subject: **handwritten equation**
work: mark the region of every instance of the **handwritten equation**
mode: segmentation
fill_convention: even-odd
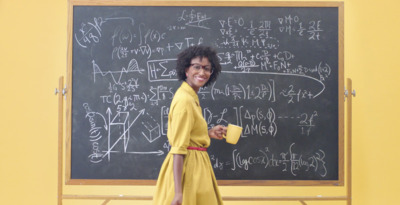
[[[305,156],[301,153],[295,151],[295,143],[293,143],[289,146],[288,150],[280,153],[271,153],[271,152],[268,146],[263,149],[258,150],[258,154],[249,155],[249,154],[240,152],[238,149],[234,149],[231,154],[231,160],[223,161],[214,155],[211,155],[210,158],[214,169],[217,169],[222,171],[226,170],[230,170],[234,171],[239,170],[248,171],[256,168],[261,169],[261,173],[264,170],[277,169],[284,173],[288,173],[293,176],[297,176],[300,172],[313,172],[317,174],[322,177],[325,177],[327,173],[326,163],[325,159],[326,155],[324,151],[320,149],[316,151],[316,152],[309,156]]]

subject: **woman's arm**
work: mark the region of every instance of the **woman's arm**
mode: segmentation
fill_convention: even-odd
[[[173,170],[175,189],[175,196],[171,204],[172,205],[181,205],[182,203],[182,196],[183,198],[182,189],[182,177],[183,167],[184,155],[176,154],[174,154],[173,157]]]

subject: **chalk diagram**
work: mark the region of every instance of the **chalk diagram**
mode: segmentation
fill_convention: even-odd
[[[116,153],[139,154],[149,154],[162,155],[165,153],[161,150],[151,151],[129,151],[128,148],[129,143],[132,137],[131,134],[131,127],[136,124],[140,123],[139,120],[141,118],[151,118],[150,121],[141,122],[141,123],[145,129],[139,135],[145,139],[150,143],[154,142],[156,140],[161,137],[160,125],[143,109],[133,116],[134,119],[130,121],[130,112],[118,112],[113,116],[110,107],[107,110],[108,123],[107,128],[107,150],[104,151],[103,158],[107,157],[108,161],[112,160],[111,159],[111,153]],[[112,134],[113,129],[118,130],[122,130],[122,134],[114,136]],[[123,146],[123,150],[117,150],[116,147],[120,142]]]
[[[160,150],[144,151],[133,150],[132,145],[136,141],[132,139],[143,140],[150,144],[152,143],[161,137],[161,126],[151,115],[147,113],[145,109],[138,110],[133,108],[131,111],[112,111],[112,108],[108,107],[105,115],[98,112],[95,112],[104,119],[104,127],[106,138],[105,147],[104,145],[99,148],[101,153],[101,158],[110,161],[112,153],[118,153],[144,155],[163,155],[164,151]],[[95,60],[92,61],[93,69],[93,79],[95,84],[97,78],[107,78],[113,86],[120,86],[120,88],[116,88],[116,90],[130,86],[133,93],[139,86],[137,83],[128,85],[124,80],[129,74],[136,73],[142,74],[144,70],[139,67],[136,59],[131,59],[126,69],[124,66],[120,71],[102,71],[100,67],[97,64]],[[131,130],[141,130],[142,131],[135,133]],[[99,162],[103,160],[98,160],[95,162]]]

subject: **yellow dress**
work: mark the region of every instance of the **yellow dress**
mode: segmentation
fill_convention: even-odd
[[[218,188],[216,179],[213,171],[208,153],[206,151],[188,150],[187,146],[200,147],[208,147],[210,144],[210,139],[208,135],[208,127],[206,122],[203,117],[198,97],[196,93],[189,84],[183,82],[181,86],[176,92],[172,101],[168,118],[168,128],[167,135],[171,148],[162,165],[157,182],[156,191],[153,202],[154,205],[170,205],[174,197],[175,193],[173,170],[173,154],[178,154],[185,155],[183,165],[182,177],[183,205],[214,205],[223,204]]]

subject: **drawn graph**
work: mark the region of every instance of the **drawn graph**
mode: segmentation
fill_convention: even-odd
[[[102,71],[98,65],[99,64],[96,64],[95,60],[92,61],[93,67],[93,78],[95,83],[96,81],[96,77],[97,75],[101,75],[101,77],[110,76],[111,76],[113,83],[118,85],[122,85],[121,79],[122,79],[124,75],[131,73],[135,73],[136,72],[142,74],[145,70],[140,68],[136,59],[131,59],[126,69],[124,66],[120,71]]]

